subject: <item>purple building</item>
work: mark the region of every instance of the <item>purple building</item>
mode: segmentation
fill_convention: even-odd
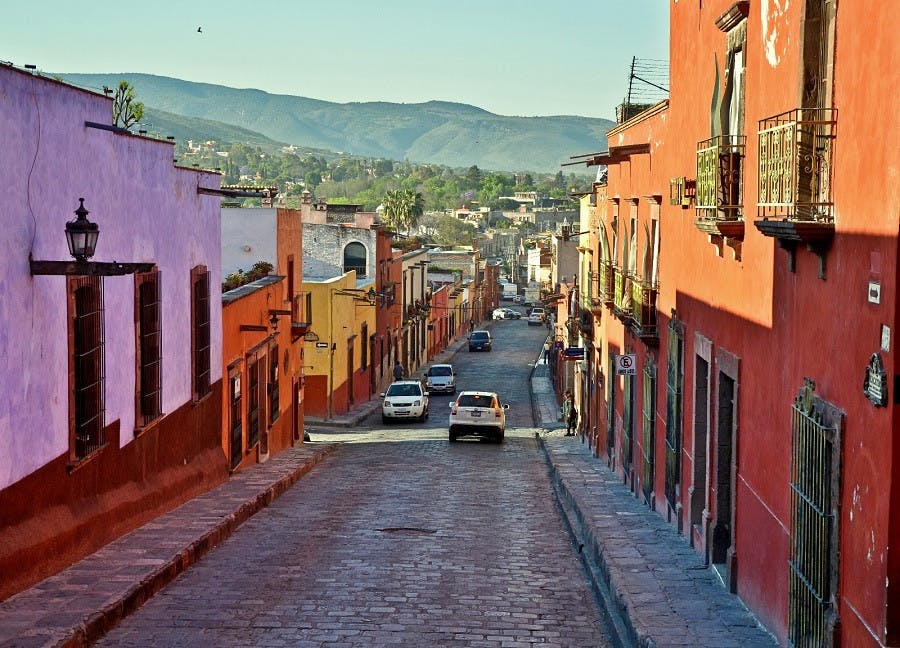
[[[229,471],[221,440],[222,369],[220,200],[202,190],[220,188],[219,175],[174,165],[172,142],[135,135],[113,126],[111,98],[8,66],[0,66],[0,223],[0,237],[5,253],[0,256],[0,525],[0,600],[34,583],[151,518],[226,479]],[[65,231],[81,201],[100,230],[94,257],[78,262],[70,252]]]

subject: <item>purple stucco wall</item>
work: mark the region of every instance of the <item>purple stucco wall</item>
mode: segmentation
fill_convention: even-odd
[[[85,127],[85,121],[111,124],[111,99],[8,67],[0,66],[0,224],[0,408],[0,490],[68,451],[68,350],[65,277],[29,275],[29,253],[36,260],[70,260],[63,231],[81,197],[101,232],[94,261],[153,262],[159,266],[161,289],[163,412],[172,412],[191,399],[190,269],[205,264],[210,272],[212,297],[217,295],[221,275],[219,198],[198,194],[197,186],[219,187],[219,175],[173,165],[172,143]],[[105,322],[105,422],[121,421],[121,445],[131,442],[134,423],[134,277],[130,276],[104,278]],[[212,382],[221,380],[221,302],[211,298]]]

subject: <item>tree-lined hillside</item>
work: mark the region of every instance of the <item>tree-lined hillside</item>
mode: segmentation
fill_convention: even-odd
[[[573,116],[519,117],[496,115],[471,105],[435,101],[417,104],[401,104],[378,102],[340,104],[295,96],[272,94],[253,89],[240,89],[144,74],[123,73],[119,74],[60,74],[65,81],[98,90],[105,86],[116,87],[122,79],[129,81],[151,118],[158,111],[225,124],[255,132],[271,140],[303,147],[331,150],[360,156],[433,163],[455,167],[478,166],[485,169],[512,171],[555,171],[572,155],[600,150],[606,147],[605,132],[615,124],[608,120]]]

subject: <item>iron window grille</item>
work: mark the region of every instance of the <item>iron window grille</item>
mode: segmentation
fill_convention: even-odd
[[[838,565],[840,481],[840,433],[843,417],[839,410],[814,394],[815,383],[807,377],[792,406],[791,424],[792,446],[791,479],[791,529],[788,630],[790,646],[833,646],[837,622],[836,594],[838,590]]]
[[[232,470],[240,464],[243,454],[242,384],[239,366],[229,374],[229,416],[230,460]]]
[[[159,286],[159,272],[155,269],[149,272],[135,274],[136,302],[137,373],[136,378],[137,405],[136,420],[138,428],[144,427],[161,416],[161,340]]]
[[[80,461],[100,449],[106,442],[103,424],[104,414],[104,326],[103,284],[100,276],[73,276],[68,279],[68,289],[70,309],[70,335],[73,342],[72,353],[71,414],[74,460]]]
[[[654,468],[655,432],[656,380],[656,367],[649,362],[644,366],[642,397],[642,437],[641,452],[642,456],[641,487],[645,501],[651,509],[655,509],[655,503],[653,495],[654,480],[655,474]]]
[[[669,325],[667,343],[667,389],[665,495],[672,511],[677,510],[681,476],[680,461],[683,433],[683,370],[684,336],[682,323],[673,316]]]
[[[249,364],[247,373],[248,387],[247,393],[248,397],[248,438],[247,447],[248,451],[253,447],[259,443],[261,423],[260,418],[260,397],[259,393],[260,383],[260,365],[261,359],[255,356]]]
[[[210,393],[211,389],[210,377],[211,357],[209,272],[205,266],[197,266],[192,271],[192,354],[193,394],[194,400],[198,401]]]

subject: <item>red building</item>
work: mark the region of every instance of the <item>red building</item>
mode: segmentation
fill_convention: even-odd
[[[709,0],[704,3],[671,1],[670,98],[619,124],[608,133],[609,149],[587,163],[607,166],[607,179],[596,187],[597,229],[592,238],[591,284],[575,315],[593,326],[592,371],[581,375],[591,404],[594,449],[647,505],[668,520],[784,645],[900,646],[900,560],[900,516],[892,516],[894,481],[893,335],[897,320],[896,280],[900,193],[896,143],[900,113],[892,94],[900,79],[897,12],[888,4],[804,0],[788,3]]]

